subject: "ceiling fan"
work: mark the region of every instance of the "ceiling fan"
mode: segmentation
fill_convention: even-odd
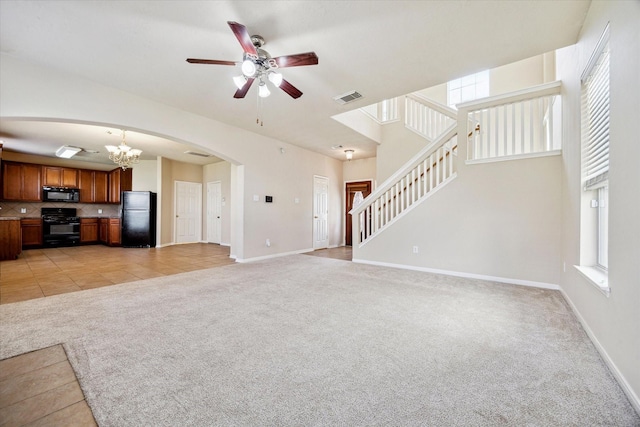
[[[295,99],[301,96],[302,92],[282,77],[276,70],[280,68],[310,65],[318,65],[318,58],[315,52],[311,52],[281,56],[273,58],[262,47],[265,43],[264,38],[258,35],[250,36],[245,26],[236,22],[228,21],[228,24],[244,50],[243,62],[188,58],[186,62],[200,64],[229,65],[233,66],[241,64],[242,75],[234,78],[234,82],[238,88],[233,98],[244,98],[254,81],[258,79],[259,90],[258,95],[266,98],[270,93],[266,85],[267,79]]]

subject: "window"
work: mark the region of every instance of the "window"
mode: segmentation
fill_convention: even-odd
[[[447,84],[447,91],[448,97],[447,104],[454,109],[456,104],[489,96],[489,69],[481,72],[474,74],[450,81]]]
[[[398,113],[397,98],[390,99],[384,100],[376,104],[373,104],[360,108],[360,110],[367,114],[376,121],[380,124],[390,123],[398,120]]]
[[[581,227],[581,271],[602,289],[608,291],[607,271],[608,267],[609,165],[609,54],[609,27],[608,24],[581,77],[582,87],[582,173],[583,195]]]

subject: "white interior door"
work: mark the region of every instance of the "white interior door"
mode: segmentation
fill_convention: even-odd
[[[207,183],[207,241],[211,243],[221,244],[221,213],[222,209],[221,198],[221,181],[211,182]]]
[[[329,243],[328,228],[328,178],[318,176],[314,176],[313,217],[313,249],[327,248]]]
[[[175,211],[176,211],[174,228],[175,230],[175,243],[193,243],[201,241],[202,207],[202,184],[189,182],[175,181]]]

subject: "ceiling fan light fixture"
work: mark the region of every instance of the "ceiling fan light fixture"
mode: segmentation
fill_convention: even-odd
[[[268,97],[270,94],[270,92],[265,82],[260,82],[259,86],[259,90],[258,95],[261,97]]]
[[[67,146],[62,146],[55,153],[57,157],[69,159],[81,151],[82,151],[82,149],[77,147]]]
[[[268,78],[275,86],[280,87],[281,84],[283,80],[282,74],[275,72],[271,72],[268,74]]]
[[[256,64],[252,61],[249,59],[245,59],[242,64],[241,69],[242,69],[242,73],[247,77],[252,77],[256,74],[257,68]]]

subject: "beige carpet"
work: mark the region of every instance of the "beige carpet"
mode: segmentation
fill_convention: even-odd
[[[0,306],[0,359],[63,342],[93,413],[100,426],[269,425],[434,425],[637,426],[640,420],[558,292],[357,264],[344,261],[298,255],[253,263],[239,264]]]

